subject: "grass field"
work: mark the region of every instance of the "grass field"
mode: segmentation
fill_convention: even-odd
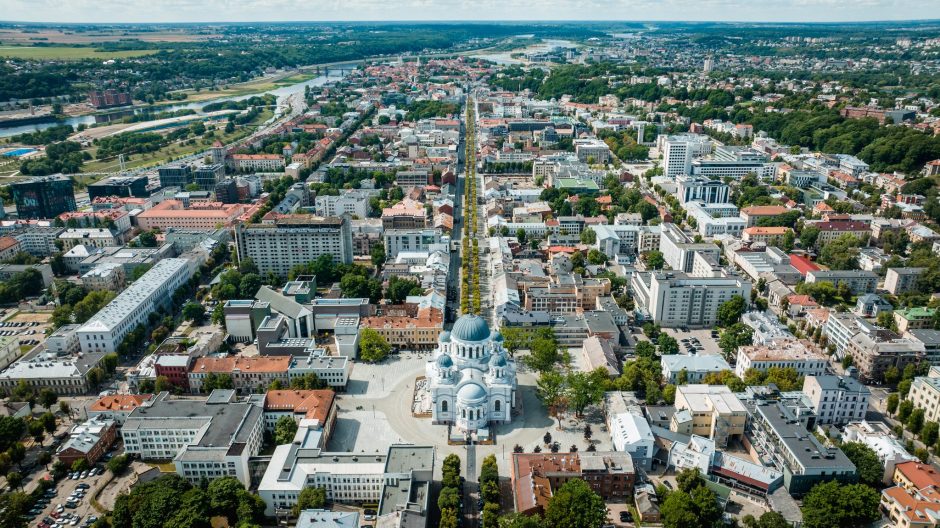
[[[265,122],[274,115],[273,110],[268,109],[261,112],[255,120],[246,127],[239,127],[231,134],[223,134],[219,128],[214,138],[197,140],[194,145],[182,145],[178,143],[170,144],[163,148],[151,153],[131,155],[131,159],[126,161],[126,169],[133,169],[153,166],[165,163],[171,159],[178,158],[208,149],[209,146],[217,140],[228,143],[249,135],[255,126]],[[119,162],[115,159],[87,161],[82,167],[82,173],[115,172],[119,170]],[[94,177],[78,178],[86,185],[101,178],[99,175]],[[96,148],[92,148],[87,151],[94,157]]]
[[[154,54],[160,50],[137,50],[106,52],[102,52],[90,47],[66,46],[45,47],[3,46],[0,49],[0,57],[39,60],[66,60],[99,59],[105,60],[109,59],[135,57]]]

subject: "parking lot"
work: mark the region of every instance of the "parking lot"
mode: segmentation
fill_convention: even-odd
[[[18,338],[22,347],[32,347],[41,343],[45,338],[45,334],[51,314],[47,313],[41,313],[19,312],[12,316],[8,316],[9,310],[3,313],[0,317],[9,317],[6,320],[0,321],[0,337],[13,336]]]
[[[694,345],[696,354],[707,355],[721,355],[721,350],[718,344],[718,338],[711,335],[712,329],[691,329],[687,331],[683,331],[671,328],[665,328],[661,331],[673,337],[679,342],[680,354],[689,354],[686,343]],[[697,343],[692,339],[698,339]],[[683,341],[684,339],[689,341]]]
[[[55,488],[55,494],[47,492],[48,504],[43,505],[40,513],[35,516],[29,526],[37,526],[41,528],[75,526],[89,526],[93,521],[89,522],[89,518],[101,515],[91,506],[90,501],[93,492],[107,477],[102,469],[102,475],[90,475],[83,478],[73,479],[68,477],[60,481]],[[69,498],[78,490],[84,489],[84,496],[76,498],[74,502],[69,503]]]

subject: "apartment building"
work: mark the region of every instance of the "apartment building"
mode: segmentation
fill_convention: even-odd
[[[931,366],[927,376],[921,376],[914,378],[907,399],[911,401],[915,407],[925,411],[925,421],[936,421],[940,420],[940,367],[935,366]]]
[[[850,338],[843,354],[853,357],[853,366],[858,369],[860,380],[884,380],[884,374],[889,368],[895,367],[902,373],[907,365],[920,363],[926,357],[926,351],[923,343],[914,339],[902,337],[890,330],[865,326],[861,331]]]
[[[276,219],[273,224],[238,224],[235,229],[235,237],[239,259],[251,258],[263,274],[270,272],[286,277],[294,266],[311,262],[323,255],[331,255],[335,263],[352,264],[353,255],[350,222],[347,217],[321,217],[310,215],[288,215]]]
[[[515,511],[528,515],[533,515],[544,511],[554,492],[571,479],[580,479],[586,482],[599,496],[605,500],[622,502],[632,497],[635,478],[635,471],[630,454],[618,452],[577,453],[513,453],[510,467],[510,478],[512,483],[515,506]]]
[[[227,357],[205,357],[197,358],[190,369],[188,376],[190,392],[195,395],[201,393],[204,381],[211,374],[219,375],[223,374],[232,377],[233,389],[238,393],[264,392],[276,379],[286,386],[289,382],[288,373],[291,360],[291,356],[231,356]]]
[[[824,424],[843,425],[849,422],[863,420],[867,411],[870,397],[870,392],[867,387],[854,378],[844,376],[828,375],[809,375],[805,377],[802,392],[807,395],[812,403],[816,418],[817,424]]]
[[[749,421],[748,434],[751,445],[763,461],[782,472],[784,488],[792,495],[801,496],[810,490],[816,484],[833,480],[848,483],[856,482],[858,478],[855,466],[840,449],[823,445],[808,428],[812,420],[801,419],[790,407],[781,402],[762,402],[754,408]]]
[[[145,322],[151,313],[170,303],[173,294],[192,277],[195,267],[193,261],[177,258],[168,258],[158,262],[77,330],[81,348],[84,353],[97,352],[110,353],[115,351],[125,336],[140,324]]]
[[[689,327],[704,328],[713,327],[717,321],[717,312],[719,307],[736,295],[748,299],[750,294],[751,282],[737,275],[698,277],[680,272],[634,272],[631,278],[631,290],[643,317],[664,327]]]
[[[753,243],[761,243],[772,246],[777,245],[781,245],[788,233],[793,233],[789,227],[764,227],[754,226],[743,229],[742,238],[745,242]]]
[[[800,376],[817,376],[825,374],[828,363],[828,356],[824,354],[811,342],[807,340],[777,340],[762,345],[738,347],[735,369],[735,374],[744,380],[745,373],[751,368],[765,373],[771,368],[794,368]]]
[[[889,526],[896,528],[936,528],[940,523],[940,475],[933,467],[915,460],[896,464],[893,475],[894,486],[883,490],[880,505],[881,511],[889,520]]]
[[[829,282],[836,286],[844,283],[850,290],[855,295],[867,293],[872,293],[876,290],[878,282],[878,274],[872,271],[856,270],[816,270],[807,272],[806,279],[806,283]]]
[[[871,422],[863,420],[848,423],[843,430],[842,440],[848,442],[859,442],[870,448],[876,454],[884,469],[882,481],[885,485],[891,483],[898,464],[919,460],[907,451],[888,424],[884,422]]]
[[[884,289],[894,295],[908,292],[913,290],[920,276],[925,270],[925,268],[907,267],[903,268],[888,268],[885,276]]]
[[[897,327],[897,331],[902,334],[912,330],[920,330],[933,328],[937,312],[937,309],[924,307],[912,307],[912,308],[897,310],[893,312],[893,318]]]
[[[747,416],[747,409],[730,389],[723,385],[711,385],[691,384],[677,386],[674,406],[676,410],[670,424],[670,430],[687,434],[691,434],[712,439],[718,447],[725,448],[730,440],[743,438]]]
[[[833,221],[824,221],[806,224],[811,225],[819,230],[819,234],[815,246],[818,249],[846,234],[852,235],[859,240],[866,240],[871,233],[871,225],[865,222],[846,220],[837,220]]]
[[[601,140],[593,138],[575,139],[573,143],[578,160],[584,163],[591,163],[606,164],[611,158],[611,154],[610,147]]]
[[[252,486],[248,460],[259,453],[263,442],[264,424],[262,407],[251,403],[238,401],[234,390],[215,390],[206,399],[174,398],[167,392],[163,392],[134,409],[128,416],[121,430],[126,453],[136,455],[145,460],[173,460],[178,475],[194,483],[206,478],[234,477],[247,487]]]

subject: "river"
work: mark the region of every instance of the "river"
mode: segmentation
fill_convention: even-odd
[[[307,86],[315,87],[342,79],[344,75],[340,73],[331,75],[323,75],[298,83],[277,88],[272,90],[239,96],[225,97],[196,102],[156,106],[152,109],[157,112],[171,112],[184,109],[192,109],[198,112],[207,105],[218,102],[243,100],[251,97],[268,93],[275,95],[280,99],[298,93],[303,93]],[[42,122],[7,126],[0,122],[0,138],[46,129],[59,125],[70,125],[76,128],[82,124],[90,126],[98,122],[102,114],[96,115],[92,114]],[[115,108],[116,121],[132,109],[125,109],[123,112]],[[133,112],[138,113],[146,108],[134,108]]]
[[[515,65],[524,64],[526,61],[511,57],[513,54],[541,52],[550,52],[560,48],[577,48],[578,45],[568,40],[554,39],[544,39],[540,42],[524,48],[519,48],[509,51],[490,53],[484,53],[469,55],[473,58],[478,58],[488,60],[500,65]],[[528,35],[520,35],[517,37],[531,37]]]

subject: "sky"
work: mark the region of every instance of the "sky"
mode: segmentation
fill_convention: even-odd
[[[940,0],[482,0],[470,1],[448,0],[0,0],[0,20],[40,22],[210,22],[233,21],[339,21],[362,20],[374,21],[415,20],[630,20],[820,22],[884,20],[908,20],[940,17]]]

